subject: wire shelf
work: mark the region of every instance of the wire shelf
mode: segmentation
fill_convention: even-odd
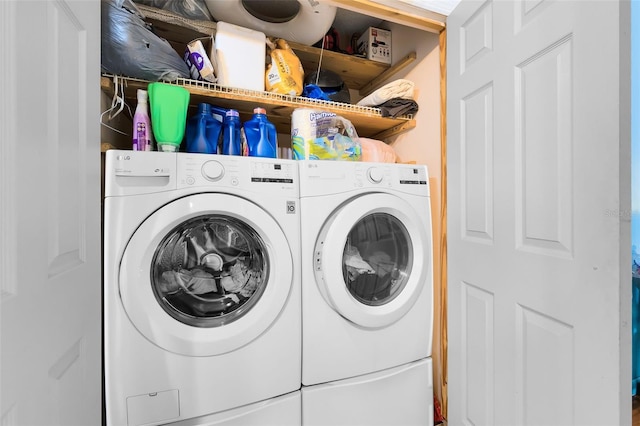
[[[255,106],[263,106],[281,128],[286,130],[286,126],[290,121],[292,111],[298,108],[309,108],[332,112],[343,116],[352,122],[360,136],[379,138],[393,136],[416,126],[413,116],[395,117],[383,117],[380,108],[364,106],[289,95],[224,86],[211,82],[182,78],[178,78],[170,82],[163,83],[179,86],[188,90],[192,97],[192,102],[208,102],[215,103],[222,107],[238,109],[241,114],[251,114]],[[129,99],[135,99],[135,89],[145,89],[150,82],[143,79],[119,76],[103,72],[101,82],[101,88],[107,92],[116,91],[119,84],[123,88],[125,96]]]

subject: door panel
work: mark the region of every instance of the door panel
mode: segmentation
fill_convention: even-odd
[[[629,224],[619,212],[629,212],[630,189],[628,151],[629,33],[628,4],[615,2],[525,1],[493,2],[463,1],[448,19],[448,116],[449,272],[449,424],[627,424],[630,420],[630,273],[619,265],[629,265]]]
[[[101,361],[100,182],[99,178],[100,164],[98,121],[100,12],[98,1],[6,1],[0,3],[1,39],[3,58],[1,115],[3,128],[0,213],[4,239],[0,240],[3,267],[1,311],[1,372],[2,382],[0,423],[21,425],[60,424],[76,425],[99,424],[101,420]]]

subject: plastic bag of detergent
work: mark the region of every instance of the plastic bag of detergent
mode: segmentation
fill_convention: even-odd
[[[101,53],[101,63],[103,72],[154,81],[173,81],[179,77],[190,78],[190,73],[188,67],[181,57],[166,40],[159,37],[150,31],[134,3],[130,0],[102,0],[101,5],[102,32]]]
[[[291,129],[293,158],[297,160],[335,160],[360,161],[362,154],[361,145],[356,130],[350,121],[332,112],[303,108],[297,108],[292,115],[292,131]]]
[[[267,67],[265,78],[265,85],[266,91],[293,96],[301,95],[303,91],[303,84],[304,70],[299,59],[284,39],[277,39],[275,43],[267,38],[267,45],[269,46],[271,62]]]

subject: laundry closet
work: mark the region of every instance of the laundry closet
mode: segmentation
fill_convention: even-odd
[[[444,183],[441,164],[444,153],[443,115],[445,58],[445,15],[404,5],[407,14],[390,11],[384,8],[365,11],[359,9],[354,2],[345,2],[339,5],[332,27],[338,30],[342,51],[349,47],[351,36],[366,31],[369,27],[384,28],[392,33],[392,60],[388,64],[287,40],[308,74],[319,67],[337,72],[350,90],[352,105],[323,103],[266,94],[261,96],[245,91],[221,87],[205,82],[185,85],[191,93],[191,107],[187,115],[192,115],[198,102],[208,102],[214,105],[239,110],[242,120],[247,119],[255,105],[264,107],[270,120],[277,125],[280,147],[289,147],[291,143],[291,114],[297,108],[312,108],[333,112],[351,121],[360,137],[382,140],[392,147],[399,163],[427,165],[429,171],[430,203],[432,222],[433,291],[434,307],[433,316],[434,326],[432,347],[434,391],[438,413],[443,413],[444,374],[442,358],[447,356],[440,341],[447,321],[443,321],[441,271],[447,265],[440,249],[443,238],[441,220],[444,213],[441,197]],[[177,51],[181,52],[190,41],[215,32],[215,23],[182,19],[169,12],[138,4],[140,10],[152,24],[157,34],[167,39]],[[356,105],[357,101],[385,85],[399,79],[411,80],[415,85],[415,100],[420,107],[414,115],[395,117],[382,117],[379,111]],[[123,84],[125,97],[131,100],[137,89],[146,87],[147,82],[126,78],[119,81],[104,73],[101,79],[103,110],[107,109],[119,84]],[[115,148],[128,149],[131,140],[103,127],[101,137],[103,150]],[[430,335],[426,332],[423,336],[404,336],[409,339],[428,340]],[[426,407],[432,405],[435,401],[423,401]],[[130,125],[124,119],[124,130]],[[415,261],[427,262],[426,258]],[[417,17],[408,14],[419,13]]]
[[[400,2],[391,7],[368,1],[336,1],[341,9],[376,20],[365,24],[391,30],[393,38],[391,67],[368,75],[353,90],[360,97],[396,77],[415,80],[419,110],[412,118],[385,119],[342,110],[364,137],[377,137],[393,147],[400,162],[428,165],[433,223],[434,305],[434,390],[451,424],[538,424],[555,419],[562,424],[605,423],[624,424],[630,419],[631,308],[620,301],[629,300],[629,226],[618,216],[602,214],[604,208],[619,211],[629,207],[627,177],[628,137],[628,11],[624,4],[589,2],[589,7],[563,2],[464,2],[439,24],[429,12],[418,13]],[[48,346],[26,367],[20,367],[20,355],[5,348],[22,347],[19,330],[3,334],[3,367],[16,372],[2,381],[21,392],[3,393],[3,418],[34,424],[54,417],[60,425],[78,422],[93,424],[100,411],[96,387],[100,380],[100,293],[86,282],[100,282],[99,151],[130,148],[127,140],[98,125],[96,117],[109,108],[116,90],[112,77],[99,74],[99,5],[87,2],[2,2],[3,48],[14,61],[7,61],[3,89],[6,115],[17,117],[5,127],[9,139],[22,137],[32,144],[3,144],[3,214],[4,244],[18,251],[3,273],[18,284],[3,286],[3,324],[21,324],[19,312],[34,306],[53,321],[32,329]],[[66,295],[89,308],[63,318],[47,299]],[[193,100],[214,99],[237,106],[255,103],[224,92],[210,95],[208,89],[192,88]],[[268,103],[281,136],[287,134],[289,106],[284,101]],[[52,284],[28,299],[20,289],[25,281]],[[56,392],[41,395],[49,404],[36,404],[24,395],[31,389],[52,389]],[[31,121],[32,99],[43,99],[46,106],[41,121]],[[125,96],[132,108],[136,91],[143,83],[125,80]],[[28,52],[17,48],[16,40],[33,40],[33,32],[43,41]],[[298,47],[302,61],[318,61],[318,50]],[[35,241],[45,235],[49,243],[41,249],[19,245],[18,241]],[[21,379],[34,364],[42,374],[24,385]],[[50,179],[34,181],[33,170],[41,170]],[[49,65],[45,79],[38,65],[45,57]],[[325,63],[344,64],[326,51]],[[346,69],[348,76],[369,66],[357,65]],[[107,124],[128,129],[127,120]],[[43,268],[32,267],[33,258],[42,260]],[[47,338],[54,330],[59,333],[54,342]],[[83,411],[58,409],[80,405]],[[194,37],[191,28],[181,41]],[[18,214],[5,208],[16,204]],[[34,158],[32,147],[41,148]],[[18,95],[18,87],[30,96]]]

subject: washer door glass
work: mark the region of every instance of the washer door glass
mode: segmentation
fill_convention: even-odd
[[[265,289],[266,279],[269,275],[267,252],[263,240],[255,230],[243,221],[227,215],[206,215],[190,219],[170,231],[160,243],[153,259],[151,281],[155,296],[164,310],[175,319],[189,325],[200,327],[215,327],[230,323],[243,316],[259,300]]]
[[[353,227],[347,238],[343,254],[343,264],[342,268],[344,280],[351,295],[362,303],[373,306],[385,304],[392,300],[403,291],[413,262],[412,243],[406,228],[397,218],[387,213],[375,213],[366,216],[357,222]]]

